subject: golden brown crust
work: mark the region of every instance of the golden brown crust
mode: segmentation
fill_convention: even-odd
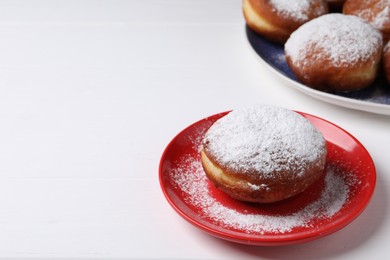
[[[313,2],[310,12],[308,14],[308,18],[304,20],[297,20],[277,12],[270,1],[266,0],[243,0],[243,14],[248,26],[259,34],[272,41],[280,43],[284,43],[293,31],[306,22],[319,16],[317,9],[324,10],[321,14],[329,13],[328,7],[326,3],[321,0]]]
[[[248,26],[253,30],[264,37],[272,41],[279,43],[284,43],[288,38],[291,32],[282,26],[278,26],[273,24],[271,19],[262,16],[257,12],[255,10],[255,6],[257,10],[261,4],[256,2],[253,6],[250,0],[243,0],[243,11],[244,17]]]
[[[360,61],[358,64],[340,68],[341,67],[336,68],[328,61],[321,59],[311,59],[307,61],[311,66],[299,67],[293,63],[290,56],[286,53],[286,61],[298,80],[304,84],[323,91],[354,91],[362,89],[370,85],[376,78],[381,58],[381,48],[378,48],[374,56],[370,59],[366,61]],[[310,56],[315,58],[319,56],[314,49],[313,52]]]
[[[225,165],[220,165],[211,159],[214,155],[208,154],[204,148],[201,152],[201,161],[207,177],[212,181],[215,186],[237,200],[261,203],[270,203],[282,200],[293,196],[299,194],[321,177],[324,171],[324,167],[326,158],[326,150],[318,159],[318,160],[307,167],[305,174],[299,177],[289,172],[275,172],[274,178],[262,177],[264,174],[258,173],[253,175],[244,173],[224,170],[230,168]]]

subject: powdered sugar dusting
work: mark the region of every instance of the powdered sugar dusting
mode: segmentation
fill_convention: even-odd
[[[390,41],[388,41],[384,48],[384,53],[389,52],[390,50]]]
[[[387,6],[380,12],[376,15],[372,22],[373,26],[380,30],[383,30],[386,26],[390,26],[390,1],[387,1]]]
[[[312,59],[321,60],[325,62],[329,62],[336,67],[341,67],[353,65],[363,61],[364,62],[372,58],[372,57],[382,45],[382,38],[380,33],[367,23],[364,22],[356,16],[333,13],[319,17],[308,22],[295,31],[288,40],[285,45],[285,51],[295,65],[299,67],[306,67],[310,66],[308,60]]]
[[[291,19],[298,21],[305,21],[309,19],[309,13],[314,11],[311,7],[315,4],[319,2],[318,0],[270,0],[270,2],[274,8],[276,12]],[[315,15],[316,16],[326,13],[325,5],[320,5],[319,3],[318,8],[314,9]]]
[[[326,151],[325,146],[325,140],[322,135],[310,122],[300,115],[292,111],[282,108],[263,105],[265,106],[254,106],[232,111],[232,112],[220,119],[211,126],[204,137],[204,145],[207,152],[213,156],[214,160],[220,164],[236,171],[244,172],[249,174],[254,172],[263,174],[262,178],[272,178],[276,172],[288,171],[298,176],[302,176],[306,170],[307,166],[317,162],[319,158],[323,158],[318,163],[324,164]]]
[[[290,214],[278,215],[243,213],[222,204],[211,194],[209,183],[201,165],[199,158],[187,157],[183,156],[178,163],[179,166],[172,171],[170,176],[174,186],[183,193],[186,203],[194,206],[200,210],[199,214],[204,218],[208,219],[221,226],[243,231],[247,233],[255,233],[259,234],[272,233],[276,234],[290,232],[295,228],[300,227],[310,227],[312,219],[328,219],[337,214],[344,204],[348,202],[349,188],[345,181],[330,166],[326,173],[323,191],[318,198],[303,208],[296,211]]]
[[[372,25],[379,30],[384,30],[385,28],[390,26],[390,0],[380,0],[375,3],[371,8],[365,8],[356,13],[356,15],[367,21]],[[373,2],[371,1],[366,1],[367,6]]]

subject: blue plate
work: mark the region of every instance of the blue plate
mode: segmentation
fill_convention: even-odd
[[[285,46],[268,41],[246,26],[246,32],[247,38],[251,46],[259,58],[263,61],[273,70],[290,84],[289,85],[307,94],[324,101],[338,105],[354,109],[381,114],[390,115],[390,88],[385,79],[382,73],[372,85],[360,91],[348,92],[325,92],[313,89],[298,82],[298,81],[286,63],[284,52],[284,47]]]

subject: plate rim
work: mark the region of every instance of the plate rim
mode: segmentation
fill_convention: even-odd
[[[301,234],[279,234],[271,235],[249,234],[237,231],[231,230],[228,232],[223,232],[224,228],[217,225],[221,230],[214,229],[199,222],[181,210],[179,206],[173,201],[166,188],[164,181],[163,165],[165,160],[166,155],[176,139],[183,135],[183,133],[196,126],[200,123],[211,118],[217,118],[216,121],[231,111],[230,109],[229,111],[217,113],[203,118],[189,125],[175,135],[167,145],[164,150],[160,159],[158,171],[160,187],[164,196],[172,208],[183,218],[189,223],[212,236],[222,239],[237,243],[264,246],[275,246],[295,244],[311,241],[334,233],[352,223],[368,206],[374,194],[376,186],[376,169],[375,164],[370,154],[363,144],[358,139],[341,127],[325,119],[308,113],[294,110],[293,111],[305,117],[305,118],[310,117],[337,128],[338,129],[353,140],[366,155],[368,160],[369,160],[371,169],[369,177],[365,177],[371,179],[370,186],[364,201],[359,203],[359,207],[355,206],[353,211],[336,220],[332,221],[326,225],[328,228],[318,230],[314,232],[305,232]],[[216,225],[210,222],[209,222],[211,225]]]
[[[251,49],[251,52],[255,55],[256,59],[260,61],[269,70],[275,75],[287,83],[295,89],[312,97],[320,100],[324,102],[347,108],[355,110],[388,116],[390,116],[390,105],[379,103],[366,101],[347,97],[340,96],[325,92],[314,89],[307,86],[301,83],[290,78],[283,74],[263,59],[256,51],[252,45],[248,38],[248,33],[247,31],[251,29],[246,26],[245,34],[247,46]]]

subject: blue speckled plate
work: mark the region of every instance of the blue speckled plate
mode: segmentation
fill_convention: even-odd
[[[299,83],[285,61],[284,48],[282,45],[273,43],[263,38],[257,34],[248,27],[246,27],[246,35],[251,46],[261,61],[265,62],[267,65],[291,86],[313,97],[326,102],[353,109],[375,113],[379,114],[390,115],[390,88],[383,77],[379,77],[371,86],[363,90],[348,93],[330,92],[324,92],[316,90]]]

